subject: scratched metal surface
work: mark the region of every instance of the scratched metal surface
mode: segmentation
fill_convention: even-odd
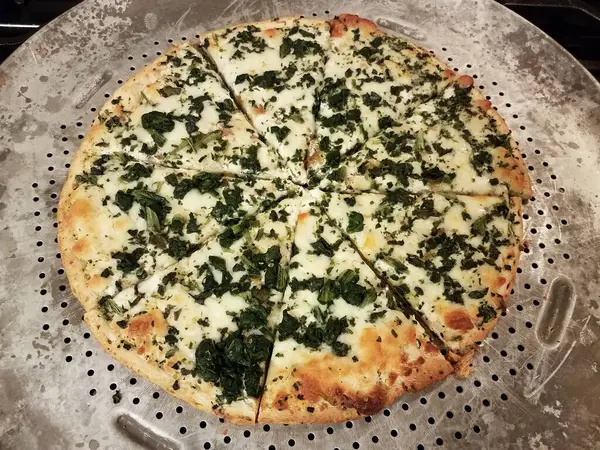
[[[143,0],[88,0],[41,30],[0,67],[0,399],[0,449],[135,448],[287,448],[291,446],[325,448],[597,448],[600,444],[600,361],[599,210],[600,86],[574,59],[541,32],[491,0],[438,0],[427,2],[380,0],[365,2],[350,0],[338,9],[339,2],[316,1],[238,0],[229,4],[211,0],[191,4],[186,0],[149,3]],[[71,295],[57,252],[55,215],[59,192],[71,159],[96,111],[111,91],[175,40],[193,39],[198,33],[230,24],[288,14],[313,14],[326,18],[342,12],[354,12],[375,20],[384,28],[404,35],[431,49],[458,70],[474,75],[484,91],[507,119],[520,144],[534,184],[535,196],[525,207],[526,249],[509,311],[476,355],[472,375],[466,379],[450,378],[418,395],[408,395],[379,415],[351,423],[326,426],[234,426],[192,409],[116,364],[90,337],[81,319],[82,309]],[[123,395],[120,404],[112,401],[116,391]]]

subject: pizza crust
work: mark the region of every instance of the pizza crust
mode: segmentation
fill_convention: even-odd
[[[312,351],[300,345],[295,349],[294,354],[272,359],[265,389],[260,406],[258,421],[273,423],[320,423],[344,421],[378,413],[405,393],[418,391],[448,376],[454,370],[441,354],[438,348],[423,338],[421,330],[406,318],[400,326],[392,319],[383,324],[367,327],[355,338],[358,343],[352,346],[359,361],[355,361],[350,357],[338,357],[327,351]]]
[[[93,211],[87,211],[85,207],[77,210],[73,202],[73,198],[76,187],[75,175],[85,172],[86,165],[92,155],[82,148],[76,153],[68,173],[66,181],[62,189],[57,213],[58,225],[58,242],[61,253],[61,260],[74,295],[87,311],[95,307],[99,294],[91,287],[89,278],[87,280],[85,269],[86,263],[76,255],[78,249],[82,250],[85,242],[77,239],[77,234],[75,229],[76,219],[93,220]]]
[[[178,372],[166,366],[161,367],[145,359],[144,355],[151,355],[153,350],[150,345],[141,352],[125,349],[120,343],[123,338],[123,331],[114,325],[110,326],[104,319],[98,309],[92,309],[85,314],[84,319],[94,336],[105,350],[117,360],[138,374],[159,386],[174,396],[199,409],[224,418],[235,424],[253,424],[255,420],[255,414],[257,407],[257,401],[250,399],[246,401],[238,401],[222,407],[214,408],[212,401],[214,397],[210,389],[206,389],[206,383],[199,383],[200,389],[194,388],[192,383],[193,379],[182,378],[177,376]],[[140,324],[137,332],[150,336],[156,332],[153,321],[152,326],[146,327]],[[126,338],[131,340],[131,335]],[[157,315],[154,320],[161,316]],[[178,389],[173,388],[178,385]]]

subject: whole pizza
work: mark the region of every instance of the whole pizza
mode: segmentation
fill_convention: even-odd
[[[289,423],[334,422],[377,413],[404,393],[423,389],[452,373],[466,374],[474,348],[485,338],[505,308],[518,265],[522,237],[521,200],[531,196],[530,180],[509,128],[467,75],[459,76],[431,53],[399,37],[385,34],[372,22],[350,14],[327,21],[290,17],[234,26],[204,35],[198,43],[178,44],[125,83],[102,109],[74,159],[59,203],[59,243],[72,290],[86,310],[85,320],[102,346],[122,363],[184,401],[236,423]]]

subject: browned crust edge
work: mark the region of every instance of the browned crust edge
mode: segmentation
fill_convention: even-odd
[[[302,393],[302,386],[297,390],[293,385],[296,379],[292,378],[287,380],[287,385],[282,387],[278,385],[276,394],[270,393],[268,380],[259,408],[258,422],[279,423],[330,423],[356,419],[362,417],[376,414],[396,401],[403,394],[422,390],[450,375],[455,370],[435,346],[435,352],[431,354],[424,354],[424,361],[418,370],[413,370],[412,375],[403,378],[403,383],[373,382],[369,392],[350,395],[345,393],[342,386],[338,386],[329,398],[320,397],[317,402],[308,402],[297,397]],[[285,408],[281,409],[275,405],[280,398],[285,394]],[[314,408],[313,412],[309,412],[308,407]],[[317,384],[320,375],[316,375]]]
[[[99,310],[93,309],[85,314],[84,319],[89,327],[91,332],[103,348],[118,361],[132,370],[137,374],[147,379],[176,397],[203,411],[222,417],[235,424],[251,424],[255,423],[256,410],[249,414],[244,412],[242,408],[233,404],[217,409],[213,409],[212,398],[208,395],[203,395],[186,384],[181,382],[178,390],[172,388],[177,379],[175,376],[146,360],[141,356],[132,351],[125,350],[112,341],[111,337],[114,333],[103,318]]]

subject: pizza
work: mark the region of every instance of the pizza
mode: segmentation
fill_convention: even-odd
[[[293,16],[233,26],[202,35],[198,42],[177,44],[123,84],[103,106],[73,160],[61,194],[58,215],[58,237],[63,263],[73,292],[85,309],[84,319],[101,345],[120,362],[184,401],[235,423],[328,423],[375,414],[405,393],[420,391],[452,374],[466,376],[471,356],[505,310],[516,275],[523,238],[521,203],[532,195],[531,184],[517,144],[503,119],[474,86],[472,77],[457,74],[431,53],[400,37],[384,33],[370,21],[348,13],[327,21]]]

